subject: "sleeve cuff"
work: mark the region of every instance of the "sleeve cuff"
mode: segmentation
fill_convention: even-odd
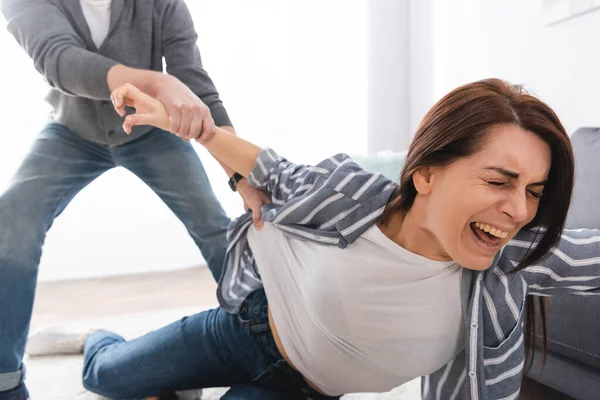
[[[284,157],[279,156],[275,151],[269,148],[263,148],[260,152],[255,164],[248,178],[248,182],[257,189],[264,189],[269,181],[270,173],[280,162],[285,161]]]
[[[214,121],[216,126],[233,126],[231,121],[226,110],[222,104],[223,103],[219,103],[219,105],[214,105],[210,107],[211,115]]]

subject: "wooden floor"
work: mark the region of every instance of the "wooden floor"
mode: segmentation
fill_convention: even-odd
[[[32,320],[32,329],[38,326],[89,318],[150,311],[192,307],[196,306],[200,309],[217,304],[216,294],[216,284],[207,267],[199,267],[181,270],[148,274],[71,281],[43,282],[38,284]]]
[[[198,306],[199,309],[216,304],[216,284],[207,268],[200,267],[189,269],[140,275],[57,282],[43,282],[38,285],[32,321],[32,330],[38,326],[61,322],[129,313],[192,307]],[[520,400],[571,400],[571,398],[556,392],[536,382],[525,379]]]

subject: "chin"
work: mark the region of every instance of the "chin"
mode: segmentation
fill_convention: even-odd
[[[478,271],[484,271],[490,268],[493,264],[495,258],[495,254],[492,258],[487,256],[483,257],[479,256],[480,257],[465,257],[465,262],[456,262],[464,268],[471,270]]]

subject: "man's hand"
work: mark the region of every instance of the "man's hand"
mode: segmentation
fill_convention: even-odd
[[[169,116],[169,131],[186,140],[197,140],[201,143],[210,141],[215,133],[215,124],[209,109],[191,90],[175,77],[168,75],[163,75],[163,79],[156,83],[154,97],[164,104]]]
[[[262,205],[272,203],[269,197],[266,193],[251,186],[247,180],[248,179],[242,179],[236,184],[236,189],[244,201],[244,205],[245,211],[252,210],[253,223],[256,229],[259,230],[263,228],[262,213]]]

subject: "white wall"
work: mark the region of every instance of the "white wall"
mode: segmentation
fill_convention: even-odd
[[[410,63],[409,76],[410,85],[409,88],[409,131],[406,140],[407,145],[408,145],[422,118],[434,102],[433,91],[433,11],[433,0],[410,0],[409,17],[409,51],[408,55]]]
[[[598,43],[600,36],[600,9],[548,26],[543,24],[542,0],[523,1],[519,0],[433,0],[433,46],[434,50],[433,75],[433,96],[437,99],[456,86],[473,80],[495,76],[517,83],[522,83],[554,108],[569,132],[586,125],[600,126],[599,98],[600,92],[600,53]]]
[[[239,134],[262,145],[271,146],[294,161],[312,162],[336,152],[365,153],[367,140],[366,127],[366,69],[365,0],[315,0],[293,1],[267,0],[188,0],[195,19],[204,64],[216,83]],[[121,169],[108,172],[83,191],[57,220],[48,235],[41,266],[40,279],[47,280],[117,274],[185,267],[202,263],[199,252],[180,223],[150,190],[129,173]],[[3,130],[0,136],[0,192],[4,187],[45,120],[47,107],[43,101],[45,86],[28,59],[3,29],[0,33],[0,54],[4,55],[0,68],[0,109]],[[218,197],[232,216],[241,213],[241,201],[227,188],[225,175],[206,153],[199,149]]]
[[[385,1],[369,3],[370,17],[369,24],[383,24],[378,28],[369,27],[369,81],[379,84],[369,88],[369,150],[406,148],[425,112],[442,96],[459,85],[476,80],[491,77],[499,77],[514,83],[521,83],[552,106],[570,133],[582,126],[600,126],[600,117],[598,97],[600,92],[600,52],[597,45],[600,34],[600,8],[546,27],[541,0],[522,1],[518,0],[409,0],[396,2],[396,14],[384,12],[390,5]],[[394,34],[384,35],[385,31],[395,18]],[[387,112],[395,106],[396,112],[395,118],[385,118]],[[372,119],[377,116],[383,119],[378,123],[383,129],[372,129],[379,126]],[[376,49],[394,49],[388,54],[383,54]],[[391,91],[404,89],[405,97]],[[401,61],[403,57],[408,60],[407,65]],[[394,62],[394,68],[385,68]],[[372,67],[378,63],[384,63],[378,67]],[[404,119],[407,113],[408,127]],[[408,11],[404,6],[408,2]]]
[[[368,152],[375,152],[389,150],[403,150],[408,143],[410,87],[409,78],[410,74],[409,47],[410,34],[409,29],[409,1],[403,0],[380,0],[369,2],[367,12],[367,20],[368,110]]]
[[[368,118],[368,152],[387,151],[401,151],[407,148],[421,119],[433,103],[433,0],[380,0],[369,2],[367,12]]]

